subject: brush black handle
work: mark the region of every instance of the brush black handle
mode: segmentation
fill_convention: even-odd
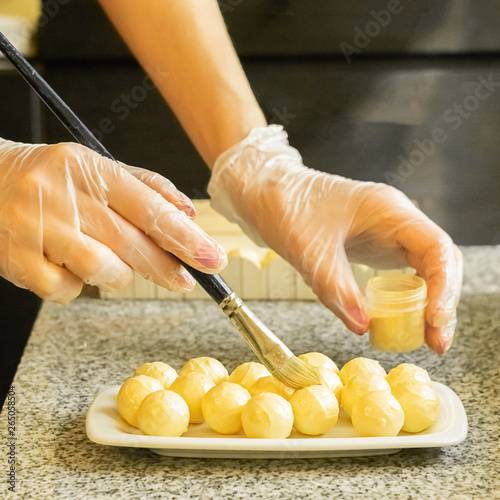
[[[193,268],[187,264],[181,261],[183,266],[195,279],[200,285],[217,304],[220,304],[224,299],[230,295],[233,291],[220,275],[217,274],[213,275],[205,273]]]
[[[95,137],[92,133],[49,85],[31,65],[17,50],[0,31],[0,49],[23,77],[30,85],[50,109],[74,137],[77,141],[104,156],[113,159],[111,155]]]
[[[32,66],[17,50],[0,31],[0,49],[8,59],[44,102],[47,106],[62,123],[77,141],[105,157],[115,160],[107,150],[69,107]],[[207,274],[195,269],[181,261],[183,266],[218,305],[225,298],[233,292],[220,275]]]

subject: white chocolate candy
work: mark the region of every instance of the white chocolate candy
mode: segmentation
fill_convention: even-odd
[[[287,438],[291,433],[294,421],[294,415],[290,403],[280,396],[272,393],[264,393],[250,399],[246,404],[242,411],[241,417],[242,421],[242,426],[246,436],[250,438],[283,439]]]
[[[183,367],[179,373],[180,376],[193,371],[201,373],[211,378],[216,386],[220,383],[228,380],[228,373],[222,362],[210,357],[197,357],[189,360]]]
[[[222,434],[234,434],[239,432],[242,426],[241,419],[241,413],[248,400],[250,399],[250,395],[248,391],[238,384],[227,382],[223,382],[208,391],[202,399],[202,413],[205,421],[213,430]]]
[[[379,376],[375,376],[371,378],[364,378],[364,376],[358,377],[351,377],[346,385],[345,384],[342,390],[341,405],[349,416],[351,416],[353,408],[357,401],[367,393],[375,391],[387,391],[390,395],[391,389],[385,378]]]
[[[209,390],[215,386],[213,380],[204,374],[197,372],[189,372],[179,377],[172,383],[170,390],[180,395],[188,405],[190,416],[189,423],[203,423],[203,418],[201,404],[203,397]]]
[[[228,382],[236,383],[249,390],[258,379],[271,375],[267,368],[263,364],[255,362],[248,362],[240,365],[233,371],[229,377]]]
[[[189,409],[187,404],[181,396],[174,392],[169,390],[162,390],[150,394],[144,398],[139,408],[137,416],[138,426],[146,435],[157,436],[180,437],[187,430],[189,422]]]
[[[296,391],[291,397],[289,401],[292,406],[294,417],[294,427],[300,432],[307,435],[319,435],[325,433],[335,425],[338,419],[339,412],[339,408],[337,400],[333,392],[323,385],[316,385],[303,388]]]
[[[424,383],[431,386],[431,380],[426,370],[413,364],[403,363],[392,369],[387,376],[387,380],[393,391],[397,389],[399,385],[404,385],[415,382]]]
[[[341,402],[341,397],[343,385],[338,374],[335,372],[323,366],[324,367],[316,367],[316,371],[319,377],[321,384],[329,388],[335,395],[340,406]]]
[[[379,376],[386,377],[387,375],[383,367],[379,363],[378,361],[371,359],[362,357],[358,357],[346,363],[340,371],[340,377],[344,387],[353,376],[362,376],[366,378],[370,378],[374,376]]]
[[[435,423],[438,414],[439,402],[436,394],[431,386],[427,383],[413,382],[414,383],[400,384],[393,393],[394,396],[402,406],[405,416],[402,430],[408,432],[415,433],[423,431]]]
[[[352,424],[357,433],[362,436],[370,436],[377,437],[396,436],[402,428],[405,418],[403,410],[401,406],[394,396],[390,392],[384,391],[374,391],[368,393],[359,399],[354,406],[352,412]]]
[[[296,390],[286,385],[272,375],[260,378],[250,387],[249,391],[252,397],[258,396],[264,393],[273,393],[278,395],[288,400],[295,391]]]
[[[156,379],[162,383],[164,389],[169,389],[171,385],[178,375],[174,368],[165,363],[161,362],[152,362],[144,364],[140,367],[135,370],[134,376],[141,375],[145,375]]]
[[[321,353],[317,352],[310,352],[303,354],[299,355],[298,358],[315,367],[324,367],[337,373],[338,375],[339,371],[337,366],[333,360],[327,356]]]
[[[145,397],[151,393],[157,391],[164,389],[163,385],[157,380],[151,377],[144,375],[139,375],[127,379],[122,385],[117,396],[117,408],[120,415],[126,422],[136,427],[138,426],[137,419],[137,413],[140,405]]]

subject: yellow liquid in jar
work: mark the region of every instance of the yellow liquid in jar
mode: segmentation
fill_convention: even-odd
[[[375,349],[390,352],[407,352],[417,349],[423,345],[425,338],[425,327],[424,308],[410,311],[393,312],[381,311],[372,311],[369,332],[369,338],[371,346]]]

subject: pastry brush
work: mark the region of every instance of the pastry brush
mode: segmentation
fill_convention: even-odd
[[[217,304],[240,333],[259,359],[274,376],[287,385],[296,388],[319,384],[318,375],[313,367],[294,356],[290,349],[257,317],[220,276],[207,274],[193,268],[186,263],[180,262]],[[63,124],[77,141],[98,153],[115,161],[113,157],[92,133],[58,95],[19,52],[12,45],[0,31],[0,49],[48,107]]]

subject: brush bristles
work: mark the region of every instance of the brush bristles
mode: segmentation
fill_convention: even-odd
[[[277,367],[272,374],[283,383],[295,389],[297,389],[314,385],[318,385],[321,383],[318,375],[314,367],[295,356],[293,356]]]

